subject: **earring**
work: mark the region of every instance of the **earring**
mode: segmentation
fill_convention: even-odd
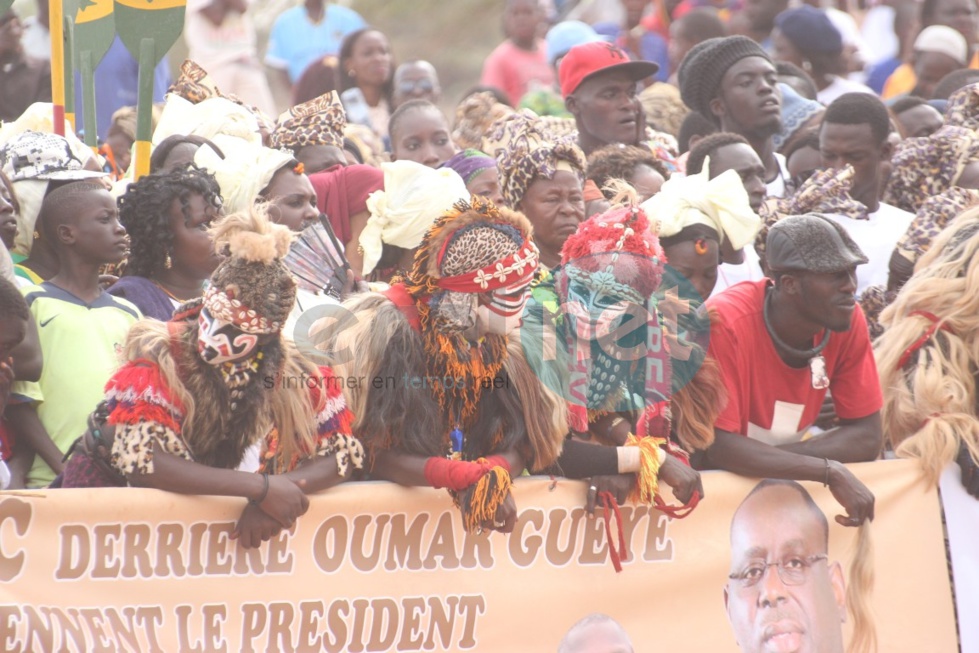
[[[35,240],[39,240],[41,239],[41,235],[39,231],[35,229],[33,232],[33,239]]]
[[[167,253],[164,263],[164,267],[168,270],[172,268],[172,261],[169,253]]]
[[[356,76],[356,74],[354,70],[349,70],[347,73],[350,78],[355,78]]]

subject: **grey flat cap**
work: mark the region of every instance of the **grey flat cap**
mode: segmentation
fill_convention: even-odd
[[[814,212],[799,216],[789,216],[775,223],[769,230],[766,243],[766,256],[768,268],[773,271],[805,271],[817,273],[833,273],[867,263],[868,259],[843,226],[824,216]]]

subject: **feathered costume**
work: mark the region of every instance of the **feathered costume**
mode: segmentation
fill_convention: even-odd
[[[170,322],[143,320],[132,327],[124,351],[125,363],[108,382],[102,412],[116,429],[107,462],[117,475],[154,473],[153,455],[160,450],[208,466],[230,469],[240,468],[249,449],[259,449],[260,472],[285,473],[312,456],[335,455],[341,477],[363,466],[363,448],[350,434],[353,419],[331,370],[311,365],[279,334],[295,298],[295,283],[281,260],[292,239],[287,228],[272,224],[259,212],[227,216],[214,229],[215,246],[231,253],[213,274],[206,296],[183,305]],[[210,364],[200,354],[201,311],[211,318],[235,325],[244,340],[268,338],[246,359]],[[64,477],[65,488],[99,484],[92,456],[73,456]]]
[[[496,290],[525,287],[538,269],[538,256],[528,221],[521,214],[498,208],[476,196],[470,203],[461,202],[434,223],[418,249],[412,270],[386,293],[364,293],[343,303],[356,319],[337,322],[316,338],[331,355],[333,368],[344,377],[364,380],[355,387],[346,386],[348,400],[357,417],[353,430],[364,442],[370,456],[384,449],[428,457],[424,476],[432,486],[449,488],[470,532],[493,518],[510,489],[510,469],[502,453],[516,449],[530,470],[546,468],[556,459],[567,429],[561,400],[542,386],[527,364],[518,345],[505,335],[487,334],[474,343],[466,335],[475,323],[480,300]]]

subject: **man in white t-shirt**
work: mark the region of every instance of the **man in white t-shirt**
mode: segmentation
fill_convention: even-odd
[[[867,219],[856,219],[844,216],[826,215],[845,228],[869,259],[868,264],[860,267],[857,274],[857,296],[861,295],[870,285],[887,285],[889,260],[899,239],[907,230],[914,216],[910,213],[879,201],[882,181],[882,163],[889,159],[893,149],[888,140],[890,125],[889,115],[883,103],[875,96],[859,93],[849,93],[841,96],[827,107],[819,135],[823,166],[839,168],[849,165],[855,169],[850,197],[866,206],[869,214]]]

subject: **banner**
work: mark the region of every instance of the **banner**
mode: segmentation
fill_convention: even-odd
[[[228,540],[244,502],[240,499],[186,496],[141,489],[23,491],[0,493],[0,651],[150,651],[167,653],[217,651],[555,651],[569,627],[596,611],[614,617],[631,637],[636,653],[674,651],[796,650],[796,643],[837,640],[840,647],[851,638],[852,620],[842,606],[857,531],[835,524],[841,507],[821,484],[802,484],[816,503],[811,507],[794,485],[756,488],[758,481],[718,472],[704,474],[705,498],[691,517],[675,522],[649,507],[622,506],[621,521],[629,558],[620,574],[610,564],[603,516],[588,518],[584,510],[587,483],[541,477],[517,479],[514,492],[521,516],[513,534],[466,534],[446,492],[404,488],[388,483],[348,483],[316,496],[293,530],[252,551]],[[885,461],[850,466],[877,496],[870,560],[875,578],[869,602],[881,652],[954,652],[957,642],[937,491],[924,487],[911,461]],[[829,545],[826,549],[819,513],[829,521]]]

